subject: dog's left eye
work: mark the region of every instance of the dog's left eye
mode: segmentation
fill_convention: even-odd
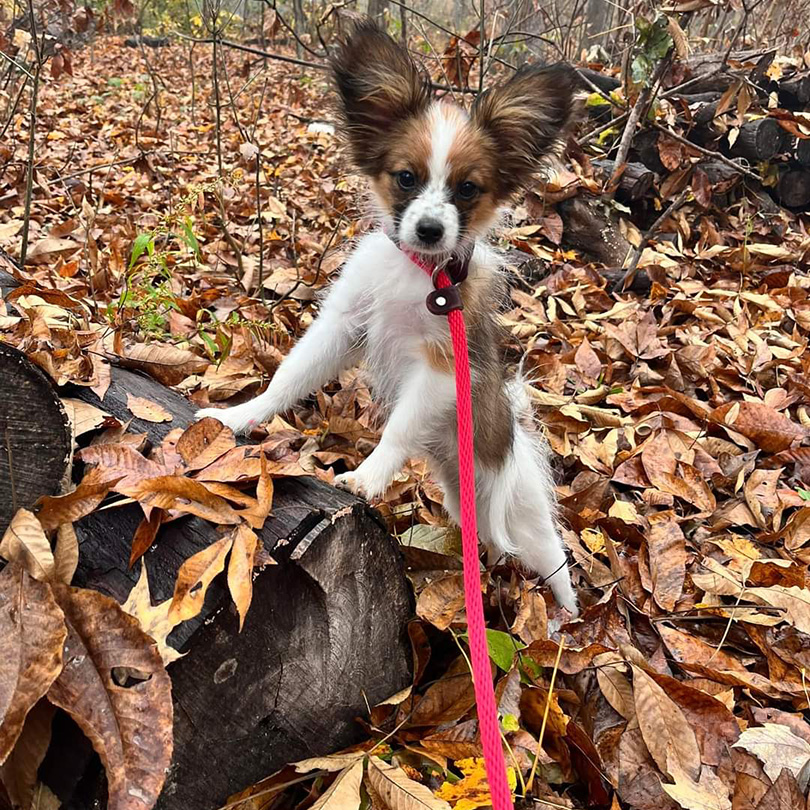
[[[465,181],[458,186],[457,195],[464,200],[471,200],[477,195],[479,190],[476,184],[471,181]]]
[[[404,190],[411,190],[415,188],[416,184],[416,177],[412,172],[405,170],[397,173],[397,180],[400,187]]]

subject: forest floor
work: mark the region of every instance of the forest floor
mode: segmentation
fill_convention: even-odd
[[[535,793],[545,807],[611,806],[631,810],[772,810],[804,806],[810,748],[806,670],[810,663],[810,353],[810,290],[807,218],[760,204],[743,190],[722,208],[692,200],[673,214],[671,230],[644,251],[640,265],[654,279],[646,294],[612,292],[596,266],[560,246],[564,225],[538,182],[497,235],[502,246],[530,258],[512,267],[511,302],[500,318],[509,334],[506,362],[524,360],[538,414],[552,447],[563,524],[584,616],[550,637],[550,619],[565,620],[547,592],[505,564],[492,571],[486,599],[498,693],[517,794],[524,793],[536,758]],[[23,274],[25,297],[0,305],[0,339],[21,348],[58,383],[73,382],[103,392],[110,381],[106,358],[148,343],[151,370],[204,406],[254,395],[314,316],[316,295],[337,271],[354,235],[367,229],[360,180],[346,171],[331,131],[326,75],[274,62],[256,72],[256,58],[225,49],[219,150],[210,85],[211,53],[176,45],[144,53],[107,38],[73,55],[73,75],[45,82],[40,99],[28,264]],[[446,524],[439,491],[421,462],[412,462],[377,506],[402,542],[416,594],[419,622],[412,626],[417,678],[411,693],[370,713],[368,750],[383,756],[441,799],[463,810],[485,804],[470,675],[458,645],[464,628],[457,531]],[[378,437],[370,396],[361,375],[352,371],[268,429],[295,431],[287,460],[328,481],[369,453]],[[27,116],[20,111],[0,151],[0,247],[17,257],[22,229]],[[291,777],[289,770],[257,787],[240,808],[270,807]],[[330,783],[331,776],[287,793],[312,802]],[[355,767],[352,757],[312,765],[338,773]],[[575,167],[587,194],[588,167]],[[68,296],[37,297],[46,288]]]

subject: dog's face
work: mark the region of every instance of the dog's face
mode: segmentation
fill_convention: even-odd
[[[480,95],[469,114],[454,104],[431,101],[429,81],[404,48],[370,22],[358,24],[332,63],[340,96],[344,130],[352,157],[359,170],[368,176],[386,226],[403,247],[424,254],[461,254],[494,223],[498,209],[521,187],[528,184],[544,156],[551,152],[572,115],[573,81],[569,67],[524,68],[504,84]]]

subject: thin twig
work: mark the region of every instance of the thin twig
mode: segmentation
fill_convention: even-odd
[[[224,39],[219,39],[217,44],[244,52],[267,58],[324,71],[329,70],[329,66],[325,63],[318,63],[273,53],[257,48],[245,45]],[[197,38],[186,35],[178,31],[173,31],[174,35],[193,42],[205,44],[212,44],[212,38]]]
[[[621,280],[619,287],[619,291],[624,291],[631,285],[636,273],[636,270],[643,252],[649,241],[657,232],[667,218],[685,203],[690,195],[692,189],[686,188],[670,204],[653,223],[642,236],[638,246],[635,249],[629,264]]]
[[[707,149],[696,144],[666,127],[653,121],[651,125],[658,130],[664,133],[675,140],[704,155],[717,160],[725,164],[734,169],[739,173],[757,182],[761,182],[761,178],[755,173],[749,170],[718,152],[713,150]]]
[[[556,657],[551,677],[540,733],[538,740],[536,754],[530,774],[526,784],[526,793],[531,792],[533,783],[542,749],[542,744],[547,723],[556,677],[558,671],[562,653],[565,646],[565,637],[561,635]]]
[[[614,194],[621,173],[624,169],[635,134],[636,128],[640,120],[645,116],[650,105],[654,100],[658,84],[670,61],[669,55],[660,60],[650,80],[641,91],[628,117],[615,160],[615,168],[607,188],[615,190],[609,193]]]

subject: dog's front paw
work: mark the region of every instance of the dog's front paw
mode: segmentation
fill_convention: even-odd
[[[369,496],[366,489],[365,484],[360,476],[358,476],[356,471],[351,471],[335,476],[334,485],[338,488],[349,492],[359,497],[367,499]]]
[[[219,421],[238,435],[248,433],[256,427],[256,423],[254,420],[245,418],[238,412],[238,408],[227,408],[223,409],[213,408],[206,408],[198,410],[195,414],[195,421],[210,417]]]

